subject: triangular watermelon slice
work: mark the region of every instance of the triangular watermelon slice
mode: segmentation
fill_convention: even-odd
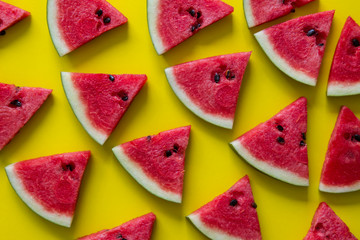
[[[273,177],[288,183],[301,186],[309,186],[308,169],[308,163],[307,146],[305,142],[306,138],[307,124],[307,102],[306,98],[302,97],[297,100],[282,110],[270,119],[250,130],[232,142],[230,143],[234,150],[246,160],[251,165],[263,172]]]
[[[151,238],[152,230],[156,217],[152,212],[147,214],[131,220],[121,225],[111,229],[107,229],[80,238],[77,240],[125,240],[123,239],[130,240],[150,240]]]
[[[312,220],[311,226],[307,234],[303,240],[358,240],[350,231],[348,227],[335,213],[325,202],[321,202],[318,207],[316,211]]]
[[[2,1],[0,1],[0,35],[4,35],[5,31],[4,30],[11,26],[30,15],[30,13],[26,11],[15,6],[9,4]]]
[[[109,3],[105,0],[48,0],[47,5],[47,20],[51,38],[56,49],[60,56],[62,56],[72,51],[93,39],[106,32],[127,22],[127,18]]]
[[[147,0],[148,22],[150,35],[155,49],[159,55],[164,53],[171,49],[195,34],[200,30],[232,13],[234,8],[219,0]]]
[[[0,146],[0,150],[6,145],[29,120],[41,106],[50,94],[51,94],[52,90],[48,89],[29,87],[16,87],[15,85],[9,84],[0,83]]]
[[[244,53],[237,53],[212,57],[181,64],[165,69],[165,72],[170,85],[183,104],[200,117],[209,122],[222,127],[232,129],[238,97],[243,75],[249,59],[251,52]]]
[[[71,226],[72,221],[75,209],[82,177],[90,155],[89,151],[76,152],[53,155],[19,162],[9,165],[5,168],[7,175],[12,186],[21,199],[35,212],[46,219],[57,224],[67,227]]]
[[[100,144],[103,145],[118,123],[132,102],[147,80],[147,76],[139,74],[124,74],[120,75],[98,74],[78,73],[62,72],[61,75],[63,87],[69,102],[76,116],[85,129],[94,140]]]
[[[180,203],[182,199],[185,153],[188,143],[191,126],[186,126],[161,132],[156,135],[144,137],[127,142],[113,148],[113,151],[116,157],[122,165],[136,181],[150,192],[159,197],[174,202]]]
[[[360,190],[360,121],[349,108],[343,106],[340,111],[339,115],[330,139],[326,156],[322,171],[319,190],[326,192],[332,192],[336,193]]]
[[[281,70],[289,76],[296,80],[315,87],[326,45],[326,40],[329,33],[334,13],[334,11],[327,11],[301,17],[270,27],[255,34],[255,36],[261,46],[272,62]]]
[[[262,240],[259,222],[256,210],[257,206],[254,200],[249,179],[247,175],[237,182],[228,190],[194,212],[188,216],[187,216],[191,221],[203,234],[212,239],[247,240]]]
[[[327,92],[327,96],[339,96],[360,94],[360,26],[349,16],[346,21],[340,36],[335,52],[329,76]]]
[[[286,15],[292,12],[295,12],[295,8],[300,7],[315,0],[276,0],[278,1],[270,0],[243,0],[244,11],[248,26],[250,28],[273,20]]]

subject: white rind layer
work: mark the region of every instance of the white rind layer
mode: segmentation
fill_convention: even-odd
[[[47,18],[48,26],[51,38],[56,49],[59,55],[62,56],[70,52],[71,51],[69,47],[66,43],[62,36],[61,32],[58,26],[57,15],[58,10],[57,7],[57,3],[56,5],[57,0],[48,0],[47,3]]]
[[[344,96],[360,94],[360,83],[352,84],[343,84],[337,83],[331,84],[332,83],[328,84],[327,92],[327,96]]]
[[[243,145],[240,140],[236,140],[230,143],[230,145],[234,148],[236,152],[244,158],[248,163],[256,168],[261,171],[275,178],[288,183],[299,186],[309,186],[309,179],[298,176],[292,172],[282,169],[278,168],[267,163],[262,161],[260,161],[251,154]]]
[[[43,208],[43,206],[34,199],[32,195],[27,191],[25,189],[21,181],[16,174],[14,170],[14,165],[17,163],[15,163],[5,167],[6,172],[9,180],[12,186],[20,198],[35,212],[39,215],[48,220],[59,225],[66,227],[70,227],[72,222],[73,217],[71,216],[62,215],[62,214],[54,212],[50,212]]]
[[[97,129],[90,121],[87,116],[85,107],[84,106],[84,105],[80,103],[82,102],[77,89],[75,87],[72,80],[72,73],[68,72],[61,72],[61,78],[64,90],[71,107],[76,116],[84,128],[93,139],[101,145],[103,145],[106,140],[107,140],[108,136],[108,135],[98,130]]]
[[[193,213],[187,216],[187,217],[202,233],[211,239],[218,240],[243,240],[243,238],[238,237],[234,237],[216,229],[207,227],[201,220],[199,214]]]
[[[154,46],[156,51],[159,55],[163,54],[166,50],[162,40],[158,32],[157,26],[157,22],[159,14],[159,7],[158,7],[160,0],[147,0],[147,6],[148,26],[150,35]]]
[[[186,92],[182,90],[181,86],[177,85],[176,78],[173,73],[173,67],[168,67],[170,68],[165,69],[165,71],[168,81],[174,92],[184,105],[188,108],[194,113],[201,118],[213,124],[224,128],[231,129],[232,129],[233,125],[233,119],[225,118],[216,116],[212,114],[207,113],[202,110],[196,105],[194,103],[188,96]]]
[[[181,203],[182,199],[182,198],[181,194],[174,193],[167,191],[163,190],[157,183],[147,176],[147,174],[142,170],[140,166],[130,159],[125,153],[121,145],[117,146],[112,149],[114,154],[118,160],[122,165],[135,180],[146,189],[153,194],[157,196],[166,200],[178,203]]]
[[[254,34],[254,35],[262,48],[272,62],[282,71],[289,76],[298,81],[311,86],[315,86],[316,85],[317,79],[310,76],[303,72],[297,70],[288,64],[285,59],[284,59],[277,53],[273,47],[273,45],[268,38],[266,33],[266,29],[259,32]]]
[[[246,20],[249,28],[253,27],[257,24],[255,24],[254,16],[252,12],[252,10],[251,1],[249,0],[243,0],[243,6]]]
[[[347,186],[337,186],[327,185],[320,182],[319,186],[319,190],[323,192],[334,193],[342,193],[351,192],[355,191],[360,190],[360,182],[355,182],[357,183]]]

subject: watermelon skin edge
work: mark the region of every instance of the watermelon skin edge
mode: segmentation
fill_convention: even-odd
[[[357,182],[352,185],[348,186],[334,186],[328,185],[321,183],[319,185],[319,190],[323,192],[334,193],[342,193],[351,192],[355,191],[360,190],[360,182]]]
[[[61,34],[56,21],[57,17],[57,14],[58,10],[56,6],[56,1],[58,0],[48,0],[47,3],[47,19],[48,27],[52,41],[57,51],[60,56],[63,56],[71,51],[68,45],[66,45],[65,41],[61,36]]]
[[[255,158],[243,145],[239,140],[234,140],[234,141],[230,143],[230,146],[251,165],[261,171],[277,179],[285,182],[291,184],[299,186],[309,186],[309,179],[300,177],[295,174],[295,173],[278,168],[274,166],[268,164]]]
[[[311,77],[303,72],[299,71],[295,69],[291,66],[278,54],[277,54],[265,32],[266,29],[261,31],[254,34],[255,37],[264,51],[273,63],[282,71],[293,79],[303,83],[311,86],[315,86],[318,79]]]
[[[113,148],[112,150],[114,154],[120,163],[129,173],[137,182],[150,192],[155,195],[166,200],[171,201],[177,203],[181,203],[182,199],[182,198],[181,194],[172,193],[164,190],[155,182],[149,178],[147,177],[146,173],[142,171],[140,167],[129,158],[125,153],[121,145]]]
[[[66,227],[70,227],[72,222],[73,217],[71,216],[67,216],[47,211],[28,194],[23,185],[18,179],[14,170],[14,166],[16,163],[4,167],[9,180],[12,186],[20,198],[35,212],[39,215],[48,220],[56,224]]]
[[[243,6],[246,20],[249,28],[256,26],[254,19],[254,17],[252,13],[251,4],[250,0],[243,0]]]
[[[330,83],[328,86],[327,91],[327,96],[340,96],[355,95],[360,94],[360,83],[352,84],[343,84],[339,83],[333,84]]]
[[[199,215],[195,213],[193,213],[187,216],[187,217],[202,233],[211,239],[222,240],[246,240],[239,237],[234,237],[227,234],[221,231],[217,231],[214,229],[210,228],[203,224],[201,220]]]
[[[218,126],[229,129],[232,129],[233,125],[233,119],[222,118],[211,114],[209,114],[203,111],[195,105],[194,104],[193,105],[191,100],[184,91],[182,91],[180,86],[176,83],[174,74],[173,73],[173,67],[170,67],[165,69],[165,73],[169,83],[174,92],[184,105],[191,110],[191,111],[204,120]]]
[[[100,131],[98,131],[88,119],[87,116],[85,109],[81,107],[82,106],[73,104],[77,102],[81,103],[81,100],[79,95],[71,80],[71,73],[69,72],[61,72],[61,77],[62,83],[66,96],[71,107],[77,118],[84,128],[93,139],[101,145],[103,145],[109,136]]]
[[[158,33],[157,26],[157,18],[156,18],[159,14],[158,8],[159,2],[159,0],[147,0],[147,9],[148,25],[149,31],[152,41],[154,47],[159,56],[167,51]]]

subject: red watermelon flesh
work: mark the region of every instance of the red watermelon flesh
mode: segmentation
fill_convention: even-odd
[[[24,10],[4,2],[0,1],[0,31],[2,31],[13,25],[26,17],[30,15],[30,13]]]
[[[188,217],[197,228],[208,237],[212,239],[246,240],[262,240],[259,222],[256,209],[257,205],[254,201],[250,183],[248,176],[244,176],[228,190],[194,212],[188,216]]]
[[[14,85],[0,83],[0,150],[7,144],[28,121],[35,113],[41,106],[50,94],[52,90],[40,88],[26,87],[17,87]]]
[[[326,45],[326,40],[329,33],[334,13],[334,11],[326,11],[305,16],[290,20],[286,22],[270,27],[255,34],[255,36],[263,49],[270,59],[278,68],[291,77],[296,80],[315,87]]]
[[[282,110],[270,119],[250,130],[229,144],[234,148],[234,150],[250,164],[259,170],[273,177],[288,183],[296,185],[305,186],[309,186],[308,167],[308,163],[307,146],[305,142],[306,138],[307,124],[307,102],[306,98],[302,97],[297,100]]]
[[[151,238],[152,230],[156,217],[152,212],[147,214],[131,220],[121,225],[114,228],[110,229],[103,230],[93,234],[79,238],[78,240],[125,240],[123,239],[130,240],[150,240]]]
[[[147,80],[147,76],[139,74],[124,74],[120,75],[98,74],[76,73],[62,72],[61,74],[64,90],[71,106],[75,114],[85,129],[95,141],[102,145],[107,139],[118,123],[132,102]]]
[[[335,52],[330,72],[328,83],[327,96],[339,96],[359,94],[360,92],[360,26],[350,17],[348,17],[341,33]]]
[[[300,7],[315,0],[276,0],[278,1],[270,0],[244,0],[243,2],[245,15],[249,28],[265,23],[286,15],[292,12],[295,12],[295,8]]]
[[[305,240],[358,240],[350,231],[348,227],[335,213],[325,202],[319,204],[312,221],[311,226],[307,234],[304,239]]]
[[[158,54],[162,54],[174,47],[195,34],[200,30],[232,13],[234,8],[219,0],[148,0],[148,25],[153,44]]]
[[[113,151],[115,155],[124,168],[144,187],[153,194],[167,200],[180,203],[182,198],[185,153],[188,143],[191,126],[186,126],[161,132],[156,135],[144,137],[127,142],[113,148]]]
[[[70,227],[73,217],[75,209],[82,177],[90,155],[89,151],[75,152],[42,157],[15,163],[8,166],[5,169],[11,184],[21,199],[35,212],[46,219],[62,226]]]
[[[105,0],[48,0],[47,9],[47,16],[49,31],[55,47],[61,57],[62,56],[72,51],[93,39],[106,32],[127,22],[127,18],[115,8]]]
[[[207,121],[219,126],[232,129],[236,109],[237,101],[242,80],[251,52],[244,52],[218,56],[198,60],[171,67],[165,70],[169,83],[175,93],[186,106],[197,115]]]
[[[344,106],[341,109],[336,123],[330,139],[326,156],[322,171],[320,183],[320,190],[328,192],[346,192],[360,190],[360,121],[348,107]]]

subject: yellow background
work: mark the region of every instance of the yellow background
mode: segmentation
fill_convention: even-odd
[[[6,0],[31,12],[31,16],[9,29],[6,35],[0,37],[0,81],[21,86],[43,87],[53,89],[53,93],[38,112],[0,153],[0,167],[22,160],[59,153],[91,149],[92,156],[84,176],[72,228],[65,228],[44,220],[27,207],[13,190],[7,179],[5,171],[0,171],[0,239],[73,239],[106,228],[112,228],[128,220],[152,211],[157,217],[152,240],[207,239],[184,217],[226,190],[245,174],[249,175],[257,208],[263,239],[280,240],[302,239],[306,235],[316,208],[321,201],[326,201],[348,225],[356,237],[360,237],[360,192],[341,194],[325,194],[318,191],[319,178],[329,139],[341,105],[347,105],[360,117],[360,96],[344,97],[326,97],[326,87],[331,61],[340,32],[346,18],[350,15],[360,24],[360,3],[356,0],[317,0],[299,9],[293,14],[256,28],[249,30],[246,24],[241,0],[224,0],[236,9],[230,16],[202,30],[193,37],[162,56],[157,55],[152,45],[147,26],[146,0],[108,0],[129,19],[128,23],[101,36],[64,57],[59,57],[50,39],[46,19],[46,0]],[[272,178],[256,170],[245,162],[229,147],[228,143],[259,123],[266,120],[300,96],[308,97],[308,124],[307,141],[309,153],[310,188],[296,187]],[[164,72],[165,67],[201,58],[242,51],[253,51],[243,81],[239,97],[234,128],[229,130],[214,126],[198,118],[181,103],[168,85]],[[96,73],[145,73],[149,77],[147,82],[107,142],[102,147],[91,139],[73,114],[63,91],[60,78],[60,71],[70,71]],[[122,167],[113,155],[111,148],[121,143],[140,137],[188,124],[192,125],[191,136],[186,158],[183,204],[171,203],[152,195],[138,184]],[[274,66],[256,42],[253,33],[271,25],[299,16],[332,9],[336,10],[331,32],[329,36],[317,86],[311,87],[292,80]]]

